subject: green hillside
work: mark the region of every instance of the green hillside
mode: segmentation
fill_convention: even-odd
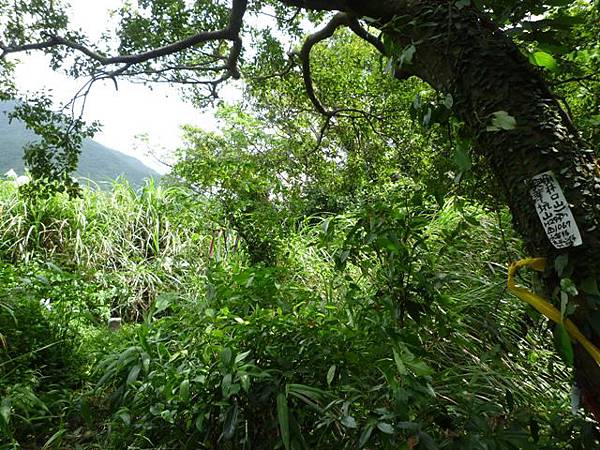
[[[145,178],[152,177],[160,177],[157,172],[143,164],[140,160],[109,148],[90,139],[85,139],[79,165],[76,175],[90,179],[96,182],[106,182],[121,176],[125,177],[131,184],[138,186],[142,184]],[[15,103],[7,102],[0,102],[0,173],[4,173],[10,169],[14,169],[19,174],[23,173],[24,167],[22,158],[24,145],[37,139],[34,133],[27,129],[21,121],[13,120],[10,124],[7,114],[13,107]]]

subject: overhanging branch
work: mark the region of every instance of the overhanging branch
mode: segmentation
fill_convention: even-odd
[[[336,13],[324,28],[307,37],[300,51],[299,55],[301,60],[303,76],[309,98],[317,110],[322,114],[328,117],[331,117],[336,114],[336,110],[328,111],[321,103],[317,97],[314,88],[311,71],[310,58],[310,53],[313,47],[318,43],[331,37],[340,26],[349,24],[350,19],[347,13]]]
[[[308,97],[319,112],[329,118],[344,112],[357,112],[360,114],[367,114],[362,111],[345,108],[336,108],[332,110],[327,110],[319,100],[315,92],[312,79],[310,59],[310,53],[313,47],[318,43],[330,38],[340,26],[347,26],[358,36],[371,44],[382,53],[385,53],[385,48],[380,40],[361,27],[356,17],[348,13],[342,12],[334,15],[330,21],[321,29],[307,37],[299,53],[302,65],[303,79],[306,86]]]
[[[356,35],[372,45],[381,53],[385,55],[386,51],[385,47],[382,41],[377,37],[371,34],[365,29],[360,25],[359,21],[355,17],[351,17],[348,26]]]
[[[240,74],[236,64],[242,48],[240,34],[243,17],[247,8],[247,0],[233,0],[228,26],[220,30],[201,32],[176,42],[141,53],[129,55],[106,56],[84,45],[60,36],[52,36],[45,41],[34,43],[10,46],[0,42],[0,60],[10,54],[36,50],[45,50],[56,47],[66,47],[79,52],[103,66],[114,65],[123,65],[128,67],[182,51],[206,42],[221,40],[227,40],[233,43],[225,65],[228,74],[227,78],[239,79]],[[125,72],[117,70],[119,74]]]

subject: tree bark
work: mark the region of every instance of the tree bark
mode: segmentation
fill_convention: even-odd
[[[561,281],[554,268],[555,258],[560,255],[568,255],[570,277],[579,288],[584,280],[597,280],[600,273],[600,176],[593,151],[585,146],[569,118],[550,91],[539,70],[532,67],[513,42],[483,14],[470,7],[458,9],[454,1],[438,0],[373,0],[369,1],[283,0],[286,4],[317,9],[338,9],[377,19],[380,28],[393,38],[400,48],[412,44],[417,48],[412,63],[401,68],[427,82],[438,91],[453,94],[455,115],[471,130],[475,138],[475,150],[488,161],[511,211],[516,229],[521,233],[531,257],[546,257],[548,262],[544,279],[548,294],[556,293]],[[561,249],[554,247],[545,232],[530,194],[532,177],[550,170],[554,173],[568,202],[582,237],[583,245]],[[583,394],[584,405],[600,420],[600,367],[581,346],[574,344],[576,380]],[[596,317],[600,298],[582,293],[580,288],[580,294],[573,301],[577,306],[575,315],[571,318],[592,343],[600,348],[600,336],[593,331],[600,328],[600,313]],[[510,130],[486,131],[496,111],[505,111],[516,119],[516,127]]]

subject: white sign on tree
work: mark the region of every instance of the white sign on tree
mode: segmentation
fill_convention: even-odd
[[[534,201],[537,212],[546,233],[549,239],[555,248],[560,249],[582,245],[582,239],[578,228],[568,203],[556,178],[552,171],[547,171],[532,178],[531,185],[530,194]]]

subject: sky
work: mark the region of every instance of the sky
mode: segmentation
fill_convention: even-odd
[[[86,121],[99,120],[103,129],[95,135],[94,139],[106,146],[141,159],[146,164],[162,173],[168,169],[147,153],[150,148],[161,153],[161,159],[168,159],[168,152],[182,144],[180,127],[185,124],[190,124],[214,131],[218,125],[211,110],[200,110],[181,100],[177,88],[163,85],[155,86],[151,90],[147,87],[119,79],[117,92],[113,81],[95,82],[86,102],[84,117]],[[49,59],[39,52],[28,55],[19,55],[18,59],[22,62],[17,67],[15,77],[18,87],[25,90],[51,89],[58,102],[69,100],[85,82],[85,79],[76,80],[52,71],[49,67]],[[73,26],[82,28],[92,39],[98,37],[110,21],[109,10],[117,7],[124,2],[120,0],[71,0],[73,14],[71,18]],[[233,101],[239,96],[239,91],[232,87],[224,89],[223,96],[226,100]],[[142,134],[148,135],[148,145],[136,137]]]

